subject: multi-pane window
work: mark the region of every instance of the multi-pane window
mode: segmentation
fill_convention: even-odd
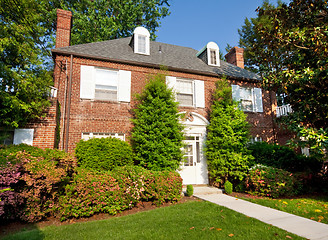
[[[217,59],[216,54],[216,50],[212,50],[211,48],[210,53],[210,64],[213,65],[217,65],[217,60],[216,57]]]
[[[180,104],[182,106],[193,106],[194,104],[194,82],[191,80],[185,80],[177,79],[176,84],[177,96],[177,100]]]
[[[235,101],[239,102],[239,106],[241,110],[249,112],[263,112],[262,93],[262,92],[261,88],[244,87],[237,85],[231,85],[232,89],[232,97]]]
[[[196,163],[200,163],[200,140],[198,136],[188,136],[185,138],[184,155],[183,157],[184,161],[184,166],[195,166]]]
[[[138,52],[141,53],[146,53],[146,36],[138,35]]]
[[[96,69],[95,88],[95,99],[100,100],[102,100],[117,101],[118,87],[118,73],[117,71],[102,69]]]
[[[240,88],[240,105],[242,110],[245,111],[253,111],[253,96],[252,89],[250,88]]]
[[[92,138],[109,138],[107,137],[117,138],[123,141],[125,140],[125,135],[121,133],[82,133],[82,139],[84,140],[88,140]]]

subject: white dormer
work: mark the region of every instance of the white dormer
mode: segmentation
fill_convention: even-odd
[[[204,62],[211,66],[220,66],[219,49],[218,45],[214,42],[209,42],[204,48],[197,53],[197,57],[201,58]]]
[[[146,55],[150,55],[150,34],[148,30],[146,28],[142,27],[138,27],[134,29],[133,41],[134,53],[142,54]]]

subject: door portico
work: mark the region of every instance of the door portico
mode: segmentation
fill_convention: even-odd
[[[180,166],[179,172],[183,180],[183,184],[208,184],[208,174],[206,160],[204,153],[204,147],[206,136],[206,127],[208,124],[208,120],[199,114],[191,112],[193,113],[188,113],[186,120],[182,123],[185,127],[184,133],[185,137],[184,143],[185,145],[183,150],[184,152],[183,160]]]

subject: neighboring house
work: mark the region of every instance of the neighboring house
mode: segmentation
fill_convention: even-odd
[[[185,184],[208,184],[206,161],[203,155],[203,148],[209,116],[212,94],[215,88],[215,82],[225,77],[232,84],[233,98],[240,101],[240,107],[247,113],[250,124],[253,141],[275,141],[274,113],[276,102],[274,94],[260,88],[260,77],[255,74],[244,69],[243,54],[243,49],[235,47],[226,56],[228,63],[219,59],[219,48],[214,42],[210,42],[199,52],[190,48],[150,41],[148,31],[142,27],[135,28],[133,36],[125,38],[85,44],[70,46],[71,12],[58,10],[56,46],[52,51],[55,64],[54,75],[54,86],[58,91],[56,97],[52,98],[51,114],[40,123],[32,125],[33,145],[44,147],[55,147],[56,139],[60,139],[57,148],[72,152],[80,139],[88,139],[94,137],[116,137],[128,141],[132,127],[131,118],[131,110],[137,105],[133,95],[142,91],[148,76],[160,72],[161,66],[166,66],[168,75],[166,78],[168,86],[175,90],[177,100],[180,104],[180,111],[188,113],[184,123],[186,127],[185,132],[187,146],[185,156],[190,160],[185,163],[180,172]]]

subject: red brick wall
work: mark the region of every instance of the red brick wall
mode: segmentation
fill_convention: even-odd
[[[131,116],[131,110],[136,103],[133,97],[133,93],[141,93],[148,75],[159,72],[161,70],[149,68],[117,63],[74,57],[73,63],[72,86],[71,103],[69,127],[69,138],[68,149],[71,153],[75,147],[76,142],[80,140],[83,132],[96,132],[119,133],[124,133],[128,141],[132,125],[130,120]],[[132,98],[131,103],[122,103],[103,101],[95,101],[80,99],[80,65],[89,65],[108,68],[131,71],[131,85]],[[64,91],[68,89],[68,78],[70,71],[70,58],[67,56],[56,56],[55,77],[55,87],[58,88],[58,100],[61,106],[61,135],[61,141],[59,144],[60,149],[65,149],[65,132],[66,118],[64,114],[67,110],[64,105],[65,101]],[[264,113],[248,113],[248,120],[252,125],[251,132],[253,136],[260,136],[263,140],[270,141],[274,141],[273,128],[271,115],[272,111],[272,106],[270,105],[269,92],[263,90],[263,95]],[[203,76],[194,74],[169,71],[167,74],[171,76],[201,80],[205,81],[205,100],[206,108],[182,107],[181,111],[197,112],[208,119],[208,115],[211,103],[211,97],[215,87],[215,82],[220,79],[216,77]],[[245,86],[255,86],[255,83],[251,83],[236,81],[229,81],[233,84],[237,84]],[[66,70],[59,70],[60,63],[66,64],[67,59],[67,77]]]
[[[56,119],[57,109],[57,103],[56,99],[52,99],[51,101],[51,105],[47,111],[46,116],[42,118],[37,121],[30,123],[25,127],[29,128],[33,128],[34,130],[33,142],[33,146],[39,147],[43,149],[48,148],[54,148],[55,146]]]

